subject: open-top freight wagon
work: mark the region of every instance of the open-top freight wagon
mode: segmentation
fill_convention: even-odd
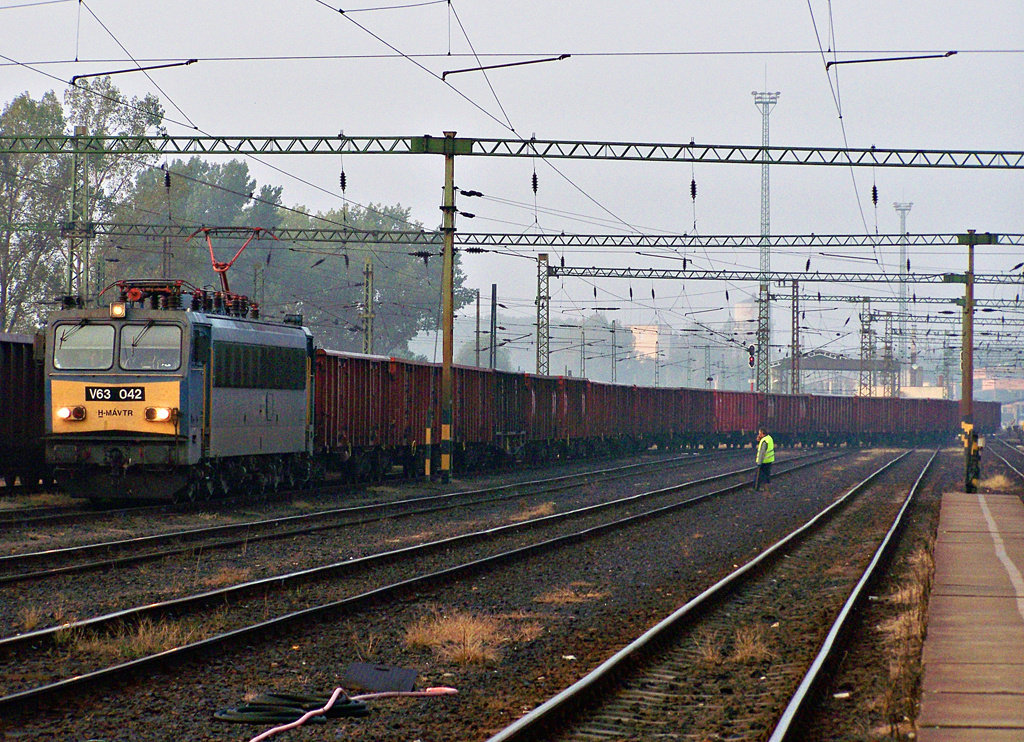
[[[36,486],[46,475],[42,436],[44,427],[44,382],[42,364],[30,335],[0,333],[0,475],[9,489],[19,483],[24,486]]]
[[[579,378],[549,377],[457,366],[453,370],[454,387],[453,414],[454,468],[490,467],[510,459],[531,461],[636,451],[651,447],[684,448],[750,445],[760,424],[767,425],[779,445],[907,445],[953,441],[961,427],[957,401],[769,394],[677,388],[655,388],[602,383]],[[316,355],[315,394],[316,450],[331,466],[358,478],[379,476],[399,464],[410,473],[421,471],[429,450],[428,428],[436,442],[440,408],[440,366],[385,357],[318,350]],[[983,433],[999,429],[999,404],[975,401],[976,428]]]

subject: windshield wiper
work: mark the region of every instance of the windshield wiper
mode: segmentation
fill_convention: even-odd
[[[141,340],[152,327],[155,323],[155,320],[149,320],[145,326],[139,334],[132,340],[131,345],[133,349],[137,347]]]
[[[130,343],[130,351],[127,358],[132,358],[141,340],[152,327],[155,324],[155,320],[149,320],[142,330],[139,333]]]
[[[85,326],[88,322],[87,318],[82,318],[75,326],[63,330],[58,343],[58,347],[62,347],[65,341]]]

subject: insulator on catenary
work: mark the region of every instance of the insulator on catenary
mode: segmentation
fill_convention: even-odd
[[[878,202],[878,190],[877,185],[872,185],[872,201],[874,206],[877,206]]]
[[[533,193],[536,194],[538,190],[538,177],[536,173],[537,172],[533,172],[531,181]]]
[[[697,193],[697,185],[695,179],[691,179],[690,190],[691,199],[695,202]]]
[[[344,170],[341,170],[339,177],[339,185],[341,190],[345,193],[347,186],[347,178],[346,174]]]
[[[170,189],[171,185],[171,176],[170,171],[166,170],[164,172],[164,183],[165,189]]]

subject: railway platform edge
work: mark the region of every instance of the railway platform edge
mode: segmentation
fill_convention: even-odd
[[[921,709],[917,721],[919,742],[999,742],[1024,739],[1024,545],[1024,504],[1017,495],[948,493],[943,495],[937,539],[934,550],[935,572],[929,605],[927,634],[922,659],[924,669]]]

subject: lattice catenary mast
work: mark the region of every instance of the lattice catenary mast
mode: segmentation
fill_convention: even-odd
[[[901,279],[899,286],[899,303],[898,307],[899,323],[898,358],[900,363],[909,368],[907,361],[908,353],[907,330],[907,279],[909,273],[907,247],[907,216],[913,204],[897,202],[893,204],[895,210],[899,213],[900,223],[900,247],[899,268]]]

